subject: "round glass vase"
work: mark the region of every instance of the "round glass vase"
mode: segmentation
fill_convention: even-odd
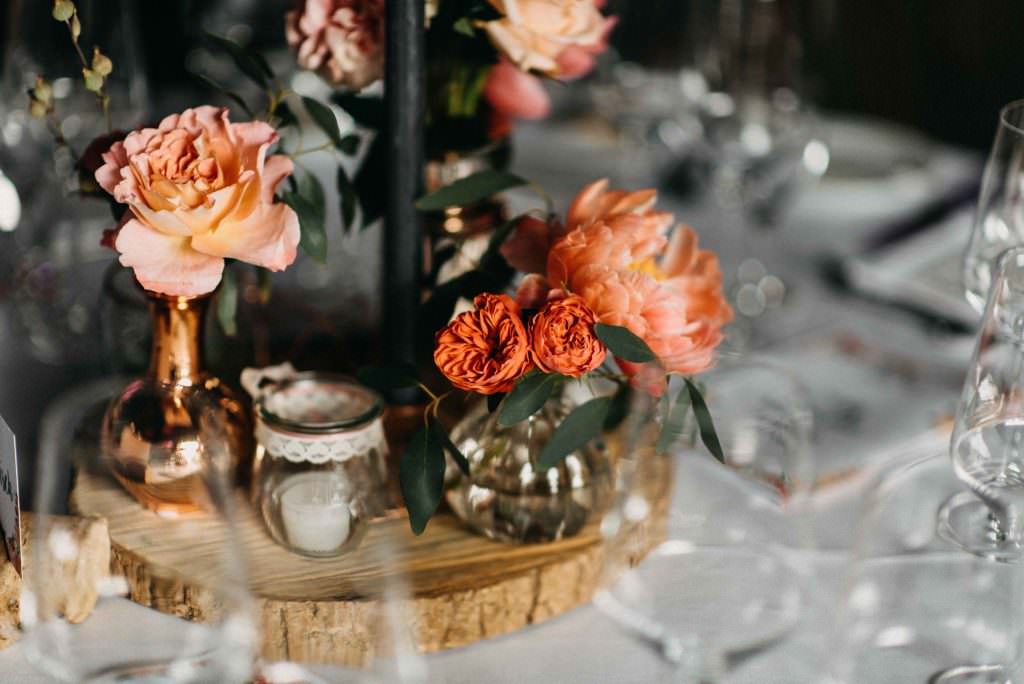
[[[451,478],[446,485],[446,499],[455,514],[477,532],[491,539],[514,543],[539,543],[555,541],[579,533],[594,515],[608,507],[613,489],[613,469],[609,451],[603,440],[596,439],[564,458],[557,466],[542,471],[536,464],[540,453],[554,431],[575,407],[566,395],[559,395],[549,400],[541,410],[527,419],[505,429],[497,423],[498,412],[489,413],[483,402],[452,429],[451,438],[469,462],[469,476],[465,475],[452,463],[448,469]]]
[[[298,373],[261,388],[255,403],[256,442],[251,495],[273,540],[294,553],[315,558],[331,558],[356,548],[364,535],[369,520],[384,514],[389,506],[386,458],[388,453],[382,421],[383,401],[375,392],[338,376],[318,373]]]
[[[206,315],[213,293],[193,297],[173,296],[145,291],[154,330],[149,370],[145,376],[130,383],[110,404],[105,414],[101,434],[102,454],[115,479],[144,506],[159,513],[176,514],[197,512],[205,509],[207,498],[203,485],[204,473],[209,467],[228,468],[236,474],[251,451],[251,428],[245,408],[230,388],[204,370],[202,349]],[[227,450],[208,451],[203,426],[213,423],[225,432]],[[218,415],[201,416],[187,407],[199,403]]]

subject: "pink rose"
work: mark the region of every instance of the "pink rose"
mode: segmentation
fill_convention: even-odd
[[[114,241],[122,264],[133,268],[137,279],[148,290],[170,295],[191,296],[212,292],[220,282],[225,258],[233,258],[273,270],[283,270],[295,260],[300,235],[297,214],[284,203],[274,203],[275,189],[294,170],[291,160],[281,155],[267,156],[268,149],[279,139],[275,130],[265,122],[229,123],[227,109],[203,106],[166,117],[157,128],[147,128],[132,132],[102,155],[104,163],[95,173],[97,182],[120,203],[127,204],[130,210]]]
[[[384,28],[385,0],[300,0],[298,8],[286,13],[286,41],[296,53],[297,61],[303,68],[318,72],[325,79],[334,85],[343,86],[358,90],[382,78],[384,58]]]
[[[502,19],[482,23],[492,42],[502,54],[523,71],[536,71],[555,78],[571,78],[580,76],[592,67],[592,61],[588,63],[584,53],[592,55],[605,49],[607,35],[614,23],[614,19],[604,18],[593,0],[488,0],[503,15]],[[566,50],[571,50],[567,56],[562,55]]]
[[[549,114],[551,105],[549,96],[539,78],[524,72],[504,58],[492,68],[484,86],[484,96],[492,107],[500,113],[510,117],[533,120],[546,118]]]

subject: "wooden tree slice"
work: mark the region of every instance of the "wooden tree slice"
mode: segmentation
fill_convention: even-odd
[[[359,548],[334,560],[314,560],[294,555],[272,541],[258,516],[239,493],[240,520],[236,534],[247,556],[251,591],[257,602],[264,658],[361,666],[371,660],[384,641],[377,634],[383,596],[409,596],[404,606],[410,615],[417,648],[426,652],[461,646],[550,619],[590,600],[603,567],[604,551],[596,521],[574,537],[554,543],[516,546],[491,541],[472,533],[451,515],[438,515],[420,538],[412,535],[404,518],[372,522]],[[126,576],[133,601],[185,618],[201,621],[216,610],[215,597],[202,586],[215,570],[218,547],[207,539],[221,539],[221,523],[212,519],[194,521],[187,536],[176,530],[180,527],[141,507],[110,478],[81,470],[71,496],[71,509],[81,515],[101,515],[109,522],[112,572]],[[641,540],[637,554],[648,548]]]

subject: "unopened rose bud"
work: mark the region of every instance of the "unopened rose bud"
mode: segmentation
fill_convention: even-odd
[[[52,87],[46,80],[41,77],[37,77],[35,84],[31,91],[31,97],[47,106],[52,101]]]
[[[52,15],[55,20],[63,22],[69,20],[75,13],[75,5],[69,0],[54,0]]]
[[[81,34],[81,23],[76,12],[71,18],[70,25],[70,29],[73,39],[77,41],[77,40]]]
[[[86,89],[92,92],[97,93],[102,90],[104,82],[103,76],[92,70],[88,69],[82,69]]]
[[[48,111],[48,107],[43,103],[37,100],[32,100],[30,106],[30,113],[33,118],[46,118]]]
[[[100,52],[99,48],[94,47],[92,59],[92,70],[104,77],[108,76],[112,71],[112,62],[109,57]]]

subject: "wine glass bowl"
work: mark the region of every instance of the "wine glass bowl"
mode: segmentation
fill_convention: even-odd
[[[939,530],[947,539],[972,552],[1004,560],[1015,560],[1020,556],[1024,539],[1021,527],[1024,522],[1024,369],[1024,247],[1008,249],[998,261],[997,273],[988,291],[988,302],[958,408],[950,450],[955,475],[970,491],[953,497],[940,509]]]

